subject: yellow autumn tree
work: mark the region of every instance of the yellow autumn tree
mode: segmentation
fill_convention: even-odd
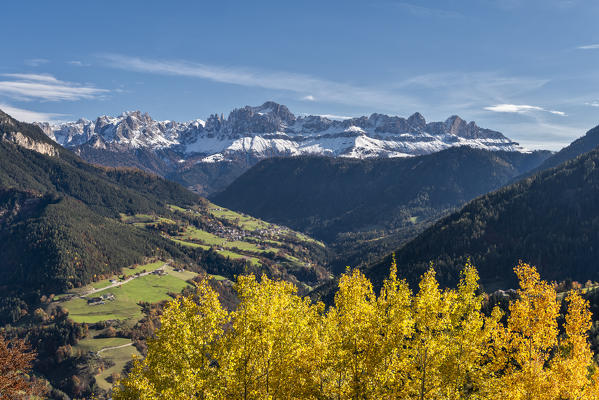
[[[378,297],[369,280],[358,270],[349,271],[341,277],[333,305],[326,312],[324,305],[299,296],[293,284],[264,277],[240,276],[236,284],[240,304],[231,314],[222,309],[217,296],[206,280],[200,283],[194,296],[176,298],[166,307],[155,339],[148,341],[148,356],[142,361],[137,361],[131,373],[114,390],[114,399],[299,399],[330,400],[371,399],[458,400],[467,399],[550,400],[599,399],[599,375],[588,340],[591,318],[587,302],[577,293],[567,295],[567,314],[560,334],[560,302],[553,286],[542,280],[534,267],[521,263],[514,269],[521,285],[517,295],[505,315],[497,306],[488,317],[482,312],[483,298],[479,290],[477,270],[468,263],[456,288],[441,289],[432,268],[422,276],[418,290],[414,295],[405,281],[397,279],[397,267],[394,260]]]
[[[561,342],[556,355],[551,364],[552,379],[558,388],[558,399],[588,399],[597,398],[597,393],[593,393],[595,389],[591,372],[594,367],[593,356],[588,339],[588,332],[591,327],[591,316],[588,303],[577,292],[572,292],[567,296],[568,310],[564,327],[565,336]]]
[[[409,357],[408,349],[414,329],[414,321],[411,308],[412,304],[412,294],[405,280],[397,280],[397,268],[395,257],[392,257],[392,263],[389,276],[384,282],[377,303],[377,307],[380,341],[380,348],[376,365],[374,388],[376,398],[385,399],[393,399],[400,398],[405,394],[411,378],[408,373]]]
[[[435,271],[431,268],[423,276],[419,285],[419,292],[414,296],[412,308],[414,323],[414,332],[408,350],[409,354],[408,369],[410,376],[409,384],[404,394],[404,398],[421,400],[440,398],[443,394],[441,386],[443,379],[440,371],[449,350],[446,335],[451,326],[450,311],[450,304],[439,286],[435,276]]]
[[[528,400],[555,399],[557,395],[557,385],[552,379],[551,372],[547,366],[552,349],[557,345],[559,305],[555,290],[549,283],[542,281],[536,269],[528,264],[520,263],[514,270],[520,281],[519,298],[510,304],[506,329],[497,338],[497,344],[504,354],[505,363],[502,367],[502,376],[496,383],[494,396],[499,399]]]
[[[470,399],[481,398],[481,389],[492,371],[487,362],[490,352],[491,339],[497,325],[497,320],[495,316],[485,317],[481,311],[483,298],[479,291],[477,270],[468,263],[462,273],[462,277],[456,290],[446,290],[445,300],[448,304],[449,310],[449,327],[444,338],[447,348],[445,358],[440,367],[440,384],[444,399],[452,400],[457,399]]]
[[[335,305],[329,309],[324,322],[329,339],[329,354],[331,355],[329,377],[326,390],[331,398],[340,399],[369,399],[374,398],[376,384],[375,373],[380,351],[379,318],[376,299],[371,283],[359,270],[355,269],[341,277],[338,290],[335,296]]]
[[[290,399],[309,398],[314,389],[310,378],[311,366],[306,362],[313,359],[312,346],[319,331],[318,326],[322,306],[313,304],[307,299],[303,299],[296,294],[297,289],[292,283],[281,281],[274,281],[264,276],[259,283],[254,276],[240,276],[237,283],[237,291],[241,301],[236,311],[232,312],[232,323],[222,340],[223,351],[219,360],[222,382],[223,398],[248,399]]]

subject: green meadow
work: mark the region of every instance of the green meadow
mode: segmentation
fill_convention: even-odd
[[[96,305],[88,305],[86,298],[74,298],[61,304],[69,311],[69,316],[73,321],[81,323],[94,323],[107,320],[132,320],[136,321],[142,318],[141,308],[137,303],[142,302],[154,303],[171,299],[168,293],[179,293],[184,288],[191,285],[181,276],[176,276],[174,271],[163,276],[150,274],[133,280],[122,285],[102,291],[101,294],[114,294],[115,300]]]

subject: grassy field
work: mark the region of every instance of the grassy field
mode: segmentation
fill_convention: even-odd
[[[175,205],[168,205],[167,207],[172,211],[187,212],[185,211],[188,211],[183,208]]]
[[[261,242],[276,247],[283,247],[284,245],[285,244],[279,241],[268,239],[259,239],[251,237],[249,237],[245,239],[248,240],[246,241],[253,243],[257,243]]]
[[[131,343],[131,340],[124,338],[93,338],[102,331],[90,329],[87,337],[79,341],[73,349],[74,351],[79,350],[83,352],[97,352],[104,348],[120,346],[126,344]]]
[[[197,274],[197,273],[190,271],[185,271],[177,272],[170,266],[165,266],[164,271],[168,273],[169,275],[182,280],[187,281],[193,279]]]
[[[152,271],[162,266],[165,263],[162,261],[155,262],[142,265],[133,266],[133,268],[124,268],[121,273],[128,276],[140,273],[144,270],[148,271]],[[91,283],[91,284],[85,287],[76,289],[72,292],[76,293],[84,293],[93,289],[101,289],[111,285],[110,279],[119,279],[115,276],[110,278]]]
[[[106,380],[113,373],[121,373],[126,363],[132,359],[132,355],[140,357],[142,356],[132,344],[131,340],[124,338],[93,338],[102,331],[98,330],[90,329],[87,337],[79,341],[77,345],[73,347],[73,353],[75,354],[79,352],[83,353],[92,352],[97,353],[101,350],[121,346],[126,346],[99,352],[100,356],[115,363],[113,366],[103,371],[99,374],[95,376],[98,384],[102,389],[107,390],[113,385]]]
[[[113,385],[106,380],[113,373],[117,373],[121,374],[124,367],[128,361],[132,360],[133,356],[141,358],[142,356],[134,346],[128,346],[123,348],[108,350],[101,353],[102,358],[108,359],[115,363],[113,366],[105,370],[98,375],[96,375],[96,380],[99,387],[105,390],[109,390]]]
[[[195,240],[200,241],[207,245],[218,246],[224,245],[222,244],[226,242],[226,239],[220,237],[205,231],[196,228],[192,226],[187,226],[184,233],[178,238],[181,240]]]
[[[116,298],[112,301],[107,301],[103,304],[97,305],[88,305],[87,298],[76,297],[60,304],[69,311],[69,316],[73,321],[81,323],[92,323],[109,320],[120,320],[131,326],[143,317],[139,302],[145,302],[154,303],[172,298],[168,293],[180,293],[183,288],[190,286],[187,281],[195,277],[196,273],[189,271],[175,272],[171,266],[167,265],[163,268],[167,275],[162,276],[151,274],[140,277],[116,287],[104,290],[101,294],[112,293]],[[78,343],[73,349],[74,353],[100,352],[100,357],[111,361],[115,364],[95,376],[99,387],[108,391],[113,385],[107,379],[114,373],[121,373],[126,363],[131,360],[133,355],[142,357],[130,340],[125,338],[95,338],[101,331],[90,329],[87,336]],[[152,271],[164,265],[163,261],[156,262],[124,269],[124,275],[132,275],[144,270]],[[108,280],[98,282],[83,289],[88,290],[93,287],[104,286]],[[113,347],[124,346],[117,348]]]
[[[184,246],[196,248],[201,247],[206,250],[210,248],[210,246],[202,245],[195,243],[177,239],[173,238],[168,238],[171,240],[176,243]]]
[[[235,248],[246,251],[259,253],[266,251],[259,248],[256,244],[245,241],[231,241],[208,232],[198,229],[192,226],[185,227],[185,233],[178,237],[178,240],[184,241],[189,240],[198,241],[209,246],[218,246],[230,249]]]
[[[216,217],[226,219],[230,221],[237,221],[239,226],[245,230],[253,231],[260,229],[268,229],[271,225],[261,220],[245,215],[226,209],[213,205],[209,206],[209,212]]]
[[[112,301],[108,301],[104,304],[94,305],[88,305],[86,299],[78,297],[60,304],[68,309],[70,318],[79,323],[93,323],[108,320],[138,320],[142,318],[141,307],[136,303],[141,302],[154,303],[170,299],[169,292],[178,293],[189,284],[180,276],[174,276],[179,273],[172,272],[165,276],[147,275],[133,280],[121,286],[105,290],[102,294],[112,293],[116,299]]]
[[[251,264],[257,266],[261,265],[260,259],[254,257],[250,257],[243,255],[227,250],[223,250],[218,253],[225,257],[228,257],[232,259],[244,259],[248,260]]]
[[[93,284],[89,285],[95,289],[101,289],[111,285],[111,283],[109,279],[105,279],[100,281],[92,283]]]
[[[127,275],[132,275],[134,274],[143,272],[144,270],[149,271],[153,271],[165,264],[164,263],[164,261],[159,261],[147,264],[135,266],[123,269],[123,273]]]

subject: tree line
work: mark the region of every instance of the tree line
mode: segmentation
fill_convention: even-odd
[[[574,290],[567,295],[567,312],[560,314],[560,303],[554,286],[542,280],[534,267],[522,262],[514,268],[521,286],[506,313],[496,306],[490,313],[482,312],[486,296],[479,291],[477,269],[467,264],[456,288],[441,289],[432,268],[422,275],[417,292],[412,292],[406,281],[397,279],[397,268],[394,261],[378,296],[368,279],[358,270],[348,271],[340,280],[334,304],[328,308],[297,295],[296,289],[291,283],[246,275],[238,278],[236,288],[240,302],[234,311],[225,310],[207,280],[200,282],[194,294],[179,297],[166,306],[155,338],[148,340],[147,358],[137,361],[130,374],[113,388],[114,399],[363,399],[599,399],[599,375],[588,340],[591,318],[588,303]]]

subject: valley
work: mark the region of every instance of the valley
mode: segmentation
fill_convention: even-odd
[[[19,122],[0,112],[0,132],[6,132],[0,144],[0,250],[6,261],[0,265],[0,316],[3,334],[14,338],[29,337],[40,357],[36,370],[56,395],[104,394],[134,355],[144,355],[145,342],[155,331],[163,305],[180,294],[192,291],[196,282],[208,278],[221,293],[224,301],[232,308],[236,302],[232,286],[236,276],[250,273],[291,281],[305,294],[332,277],[326,266],[329,251],[325,244],[296,231],[217,206],[176,184],[138,170],[110,168],[89,164],[47,138],[36,126]],[[10,139],[15,131],[24,139],[16,142]]]
[[[584,152],[596,129],[567,149],[554,155],[549,152],[492,151],[464,146],[412,157],[355,159],[346,157],[271,157],[257,163],[210,200],[195,195],[179,185],[138,170],[90,165],[44,136],[37,126],[20,123],[4,115],[0,127],[12,133],[17,128],[26,141],[0,140],[4,163],[0,163],[0,234],[5,240],[0,245],[5,254],[15,254],[0,271],[0,284],[11,291],[0,300],[5,336],[30,338],[41,360],[34,368],[49,384],[55,396],[106,396],[116,382],[132,368],[132,357],[145,358],[168,303],[193,294],[197,287],[211,287],[226,310],[235,310],[239,303],[238,281],[250,275],[289,283],[297,295],[331,305],[336,303],[335,291],[348,266],[359,267],[378,291],[396,255],[397,273],[413,286],[432,262],[441,286],[455,286],[460,269],[470,260],[480,267],[481,287],[490,292],[491,300],[504,304],[511,292],[496,291],[514,286],[507,277],[515,259],[522,254],[539,265],[544,274],[559,282],[559,288],[582,287],[577,281],[589,279],[581,293],[594,302],[598,277],[592,272],[594,255],[583,249],[592,249],[594,219],[584,222],[559,205],[567,203],[581,215],[594,215],[597,151]],[[31,237],[29,253],[15,251],[15,242]],[[571,251],[556,253],[542,243],[555,244]],[[555,168],[541,169],[564,157],[569,159]],[[572,232],[569,240],[559,233],[565,228]],[[552,221],[560,221],[557,231]],[[562,271],[556,265],[569,265]]]
[[[360,160],[311,157],[275,158],[262,161],[238,178],[224,191],[211,197],[217,204],[304,232],[327,243],[335,255],[330,267],[336,273],[342,273],[347,265],[356,266],[366,265],[389,253],[417,235],[439,218],[457,209],[470,200],[499,188],[541,164],[551,153],[540,151],[528,153],[478,150],[464,146],[448,149],[428,155],[406,158]]]
[[[277,264],[281,271],[287,271],[287,278],[291,278],[296,270],[303,277],[295,283],[302,282],[306,289],[310,289],[309,282],[313,285],[327,279],[327,272],[322,266],[327,250],[325,244],[288,228],[276,225],[222,208],[210,203],[204,203],[201,207],[197,206],[185,209],[174,205],[166,206],[170,212],[170,218],[147,214],[121,215],[121,222],[151,231],[158,231],[165,238],[183,247],[196,248],[214,252],[226,258],[243,261],[258,269],[271,267]],[[271,269],[270,273],[278,274]],[[310,281],[306,276],[312,276]]]
[[[420,1],[84,1],[7,1],[2,4],[3,51],[0,66],[0,400],[599,400],[599,66],[598,0]]]

